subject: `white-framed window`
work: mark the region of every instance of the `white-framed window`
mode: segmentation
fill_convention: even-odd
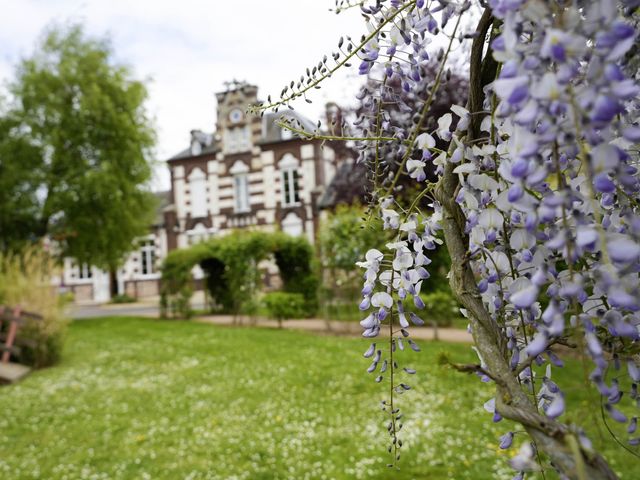
[[[250,197],[248,176],[249,168],[244,162],[237,160],[229,171],[233,176],[234,206],[234,210],[239,213],[250,211]]]
[[[188,183],[190,191],[191,213],[191,217],[196,218],[207,216],[207,203],[206,180],[206,174],[201,168],[195,168],[190,174],[188,178]]]
[[[293,137],[293,133],[292,131],[285,128],[281,128],[281,139],[284,140],[291,140]]]
[[[250,150],[251,147],[250,130],[248,125],[243,127],[238,127],[226,129],[223,136],[224,149],[226,153],[233,153],[242,152]]]
[[[78,265],[77,269],[78,271],[78,276],[77,278],[82,280],[85,279],[91,279],[92,277],[92,269],[90,265],[86,263],[81,263],[83,264]]]
[[[140,252],[141,274],[144,275],[150,275],[155,273],[155,258],[156,254],[155,249],[155,241],[151,239],[140,241]]]
[[[281,180],[282,202],[283,206],[290,206],[300,204],[299,191],[299,186],[298,163],[297,159],[292,154],[286,154],[280,162]]]
[[[250,210],[249,202],[248,179],[248,174],[238,174],[234,176],[234,194],[235,202],[234,204],[236,212],[246,212]]]

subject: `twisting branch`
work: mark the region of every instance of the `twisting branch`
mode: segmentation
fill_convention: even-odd
[[[468,104],[470,112],[482,112],[484,96],[483,89],[486,84],[493,80],[497,66],[491,54],[487,54],[483,62],[482,55],[486,37],[494,19],[489,8],[483,12],[476,29],[476,36],[473,42],[470,54],[470,68],[469,95]],[[472,141],[479,137],[480,128],[483,116],[479,114],[477,115],[472,113],[469,126],[469,136],[468,140]],[[490,66],[495,70],[491,76]]]
[[[420,113],[419,119],[414,127],[408,142],[408,147],[400,162],[396,173],[391,183],[384,194],[385,197],[392,193],[394,188],[403,172],[406,164],[412,152],[412,148],[419,134],[437,92],[440,86],[442,76],[448,58],[452,48],[454,39],[463,15],[459,15],[446,50],[444,54],[432,88],[431,88]]]
[[[490,373],[487,369],[483,368],[480,364],[459,364],[448,362],[447,364],[457,371],[462,373],[477,374],[485,375],[496,383],[500,384],[502,381],[500,378]]]
[[[272,101],[268,100],[266,103],[255,106],[251,109],[257,113],[287,105],[292,101],[303,96],[310,91],[314,89],[320,88],[320,83],[329,78],[337,71],[348,64],[350,60],[357,56],[359,52],[385,28],[388,24],[393,22],[398,15],[405,11],[414,7],[417,1],[413,0],[395,10],[382,21],[347,54],[331,68],[327,67],[325,61],[321,62],[325,67],[319,70],[320,75],[317,78],[309,77],[314,79],[297,90],[293,90],[294,82],[284,88],[281,95],[281,99],[277,101]],[[291,94],[285,95],[288,90],[291,90]]]

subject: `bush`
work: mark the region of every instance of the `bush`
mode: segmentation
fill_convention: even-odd
[[[45,317],[44,321],[31,321],[19,329],[16,342],[20,347],[19,362],[23,364],[32,366],[36,368],[44,368],[55,364],[60,360],[65,338],[66,329],[57,328],[53,323],[50,318]]]
[[[193,289],[190,283],[184,285],[178,290],[173,292],[169,295],[162,292],[160,300],[160,308],[161,316],[165,317],[189,319],[194,313],[190,305],[190,300],[193,294]]]
[[[250,305],[260,286],[260,273],[258,263],[272,254],[279,269],[284,291],[301,294],[304,298],[305,316],[314,314],[318,305],[317,297],[318,279],[313,256],[313,249],[305,238],[294,238],[279,232],[275,233],[238,231],[190,247],[170,252],[164,260],[162,268],[161,297],[161,312],[163,316],[171,315],[185,317],[189,315],[189,300],[191,296],[193,282],[191,271],[195,265],[199,265],[205,273],[205,284],[212,301],[220,311],[236,315],[250,310],[255,307]]]
[[[422,312],[425,322],[434,322],[439,326],[448,327],[452,325],[453,319],[460,316],[458,303],[449,290],[440,290],[428,294],[420,295],[425,304],[425,308]]]
[[[426,254],[432,262],[425,268],[430,272],[430,277],[422,282],[422,291],[424,292],[443,291],[452,296],[447,275],[451,268],[451,260],[446,246],[444,244],[436,247],[436,249],[426,252]]]
[[[317,265],[314,259],[314,253],[313,249],[307,240],[301,237],[292,237],[285,235],[279,241],[278,247],[274,253],[275,260],[278,267],[283,284],[283,290],[289,293],[301,294],[304,300],[304,311],[302,316],[310,316],[316,313],[318,306],[318,290],[320,281],[317,272]]]
[[[61,306],[63,307],[67,305],[72,304],[75,300],[75,296],[73,292],[69,290],[70,291],[60,291],[59,289],[58,294],[58,299]]]
[[[387,232],[383,230],[377,218],[367,223],[365,228],[362,223],[362,219],[366,216],[365,208],[356,203],[355,205],[339,205],[322,220],[319,231],[318,244],[320,256],[320,263],[322,267],[321,312],[325,319],[343,319],[343,311],[352,315],[352,306],[358,314],[357,305],[361,301],[362,275],[361,269],[356,267],[355,263],[362,260],[369,249],[377,247],[381,241],[390,240]]]
[[[44,318],[40,321],[30,321],[18,331],[16,343],[21,346],[19,361],[38,368],[52,365],[59,360],[63,345],[67,322],[63,315],[63,304],[50,280],[56,267],[53,258],[38,246],[33,246],[18,254],[0,254],[0,303],[10,307],[19,306],[26,311],[37,313]]]
[[[298,318],[305,316],[306,309],[305,298],[302,294],[297,293],[277,292],[270,292],[263,297],[263,302],[271,318],[277,319],[280,327],[282,326],[282,320]]]
[[[115,304],[133,303],[136,302],[136,299],[126,294],[119,294],[114,296],[113,296],[110,302],[110,303]]]
[[[357,205],[338,205],[335,210],[321,223],[319,235],[319,243],[322,266],[328,269],[337,269],[351,272],[358,271],[354,263],[362,260],[369,249],[378,247],[381,241],[390,235],[382,229],[379,220],[375,218],[370,224],[363,226],[362,219],[367,216],[363,206]]]

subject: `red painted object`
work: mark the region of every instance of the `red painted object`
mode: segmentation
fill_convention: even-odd
[[[10,354],[10,350],[13,346],[17,332],[19,318],[20,318],[21,311],[20,307],[16,307],[13,311],[13,318],[10,322],[6,340],[5,343],[6,348],[2,356],[2,363],[9,363]]]
[[[4,345],[0,344],[0,349],[2,352],[2,356],[0,362],[5,364],[9,362],[11,355],[15,350],[15,344],[19,326],[26,323],[27,319],[39,320],[43,317],[39,316],[41,315],[25,312],[19,307],[14,307],[12,310],[4,306],[0,306],[0,325],[3,323],[8,324],[7,330],[5,334]]]

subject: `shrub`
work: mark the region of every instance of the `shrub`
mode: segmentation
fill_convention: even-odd
[[[362,272],[356,266],[356,262],[364,260],[367,250],[377,248],[386,241],[393,241],[388,231],[383,230],[380,221],[377,217],[369,219],[364,208],[357,204],[352,206],[340,205],[323,220],[320,228],[319,241],[321,264],[323,268],[323,286],[321,293],[322,311],[326,318],[340,318],[344,311],[349,319],[355,315],[351,312],[361,302]],[[451,265],[451,261],[445,245],[438,245],[434,250],[430,250],[428,255],[431,262],[428,269],[431,276],[423,281],[422,292],[443,291],[450,294],[450,289],[447,277]],[[446,321],[443,316],[441,321],[450,324],[450,318]],[[368,218],[367,222],[363,226],[363,218]]]
[[[64,344],[66,328],[62,329],[57,327],[50,317],[44,317],[44,321],[30,321],[18,331],[17,343],[20,347],[19,362],[37,368],[43,368],[56,364],[60,359]]]
[[[264,295],[263,302],[270,317],[278,320],[280,328],[283,320],[298,318],[305,316],[306,308],[304,295],[298,293],[276,292],[271,292]]]
[[[162,317],[180,318],[189,319],[193,314],[190,304],[190,300],[193,294],[193,289],[190,283],[181,286],[177,291],[173,291],[170,295],[163,292],[160,299],[160,309]]]
[[[381,238],[388,234],[381,229],[377,219],[367,226],[362,226],[362,218],[366,216],[365,210],[361,205],[338,205],[334,212],[330,213],[327,218],[322,221],[319,234],[319,244],[321,255],[322,266],[329,269],[336,269],[356,272],[355,262],[362,260],[369,249],[377,247]],[[361,277],[358,271],[357,278]]]
[[[304,300],[304,312],[302,316],[310,316],[316,313],[318,306],[318,290],[320,281],[317,272],[317,267],[313,249],[307,240],[301,237],[291,237],[283,234],[278,241],[278,246],[274,253],[275,260],[278,267],[283,284],[283,290],[287,292],[301,294]]]
[[[136,299],[126,294],[119,294],[114,296],[113,296],[110,302],[111,303],[115,304],[132,303],[136,302]]]
[[[422,292],[443,291],[451,296],[452,294],[447,275],[451,268],[451,260],[446,245],[438,245],[435,250],[430,250],[428,256],[432,262],[428,266],[428,270],[430,274],[429,278],[424,280],[422,284]]]
[[[27,311],[39,314],[44,318],[40,321],[30,321],[18,331],[17,343],[22,345],[19,360],[23,363],[37,367],[45,367],[58,362],[62,350],[67,321],[63,314],[64,303],[58,295],[56,290],[51,284],[51,278],[55,269],[55,263],[52,257],[39,246],[33,246],[18,254],[0,254],[0,303],[11,307],[18,306]]]
[[[75,296],[73,292],[71,291],[59,291],[58,294],[58,299],[62,306],[70,304],[74,302],[75,300]]]
[[[191,296],[193,283],[191,269],[198,264],[205,273],[205,284],[214,303],[222,312],[235,314],[245,313],[253,307],[247,304],[252,302],[259,288],[260,274],[258,263],[272,254],[279,269],[284,291],[301,294],[304,298],[305,316],[312,315],[317,309],[317,289],[319,283],[313,258],[313,250],[306,239],[291,237],[282,233],[275,233],[239,231],[188,247],[170,252],[165,259],[162,268],[161,299],[161,311],[164,317],[170,313],[176,316],[184,317],[189,315],[189,300]]]
[[[458,304],[452,294],[449,290],[437,290],[421,296],[425,304],[424,314],[423,314],[425,322],[434,322],[439,326],[447,327],[452,325],[452,319],[460,316]]]

